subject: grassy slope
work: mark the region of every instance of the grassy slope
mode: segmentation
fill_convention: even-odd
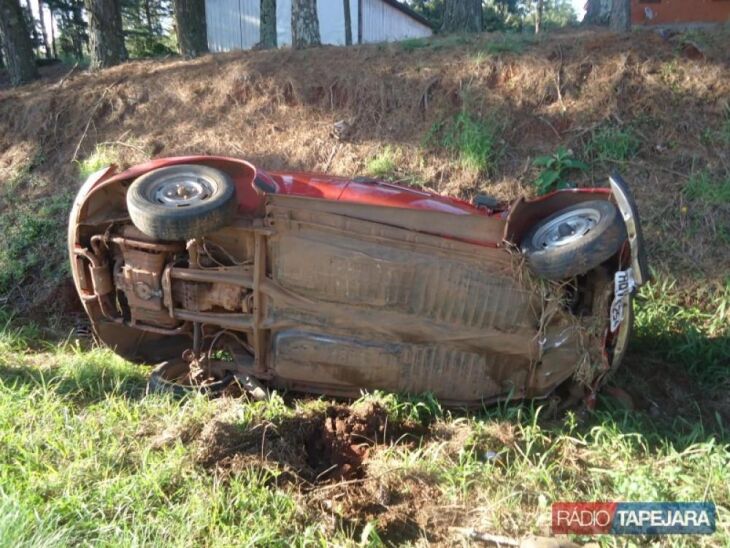
[[[551,404],[503,406],[474,415],[446,413],[428,399],[418,403],[381,395],[395,422],[415,419],[428,425],[421,440],[373,448],[363,481],[340,486],[281,480],[288,465],[275,455],[216,470],[201,464],[202,428],[214,418],[250,432],[263,421],[280,430],[301,408],[322,415],[320,400],[249,405],[198,398],[182,401],[144,395],[145,369],[122,362],[107,352],[42,340],[68,330],[67,316],[53,315],[42,331],[16,328],[27,323],[16,319],[3,329],[0,342],[0,544],[137,543],[205,544],[414,541],[421,537],[447,543],[457,538],[448,526],[467,526],[502,534],[548,533],[548,506],[554,500],[714,500],[720,507],[721,533],[713,538],[674,539],[677,544],[730,544],[729,376],[727,358],[730,354],[729,203],[730,96],[726,36],[720,33],[691,36],[706,49],[703,64],[683,57],[680,38],[668,44],[649,34],[626,40],[588,34],[556,36],[537,44],[508,37],[450,38],[385,46],[308,52],[306,72],[297,53],[270,52],[223,55],[192,62],[137,62],[97,76],[73,75],[57,89],[52,81],[0,94],[0,301],[11,313],[66,312],[74,297],[59,289],[67,275],[63,247],[65,216],[78,175],[112,159],[126,165],[156,154],[207,152],[249,157],[264,167],[319,169],[352,174],[367,172],[469,197],[480,190],[508,198],[529,190],[538,173],[530,159],[566,146],[591,165],[590,171],[565,174],[580,185],[600,184],[607,169],[619,166],[634,182],[659,280],[642,292],[635,336],[625,368],[612,383],[633,395],[633,409],[605,394],[594,413],[556,416]],[[333,120],[352,121],[353,130],[342,145],[329,136]]]

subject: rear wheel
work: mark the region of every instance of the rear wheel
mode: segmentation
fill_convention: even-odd
[[[625,226],[618,209],[611,202],[600,200],[579,203],[559,211],[539,222],[530,230],[522,242],[522,250],[531,269],[540,276],[552,280],[559,280],[585,273],[598,266],[617,253],[627,236]]]
[[[198,237],[229,224],[235,215],[237,203],[234,183],[226,173],[208,166],[183,164],[154,170],[140,177],[133,182],[127,193],[127,207],[133,223],[143,233],[154,238],[165,240],[185,240]]]

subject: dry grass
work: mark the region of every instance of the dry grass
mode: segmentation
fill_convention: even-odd
[[[703,62],[682,57],[678,38],[667,42],[654,33],[642,32],[619,38],[607,33],[575,30],[521,45],[520,50],[492,53],[499,36],[489,35],[408,49],[398,44],[296,51],[244,52],[207,56],[191,62],[178,60],[132,62],[94,75],[77,72],[65,79],[51,78],[19,89],[0,91],[0,180],[4,181],[0,201],[0,213],[19,192],[24,200],[40,200],[60,189],[76,189],[80,161],[98,159],[99,146],[126,166],[150,157],[194,153],[224,154],[246,158],[265,169],[287,168],[322,170],[349,175],[361,174],[384,147],[398,147],[398,174],[430,188],[468,198],[481,190],[508,200],[529,191],[536,172],[530,161],[563,145],[587,159],[594,134],[627,130],[638,139],[638,150],[618,164],[634,186],[647,229],[651,259],[661,269],[702,278],[720,278],[730,267],[730,246],[696,219],[687,218],[685,206],[711,215],[722,236],[726,235],[728,206],[708,207],[698,202],[689,204],[681,191],[696,172],[723,182],[730,171],[723,126],[730,94],[730,56],[723,33],[705,35]],[[464,112],[475,119],[496,120],[501,125],[499,159],[486,173],[459,159],[458,152],[427,140],[429,133]],[[577,181],[582,185],[602,185],[612,162],[601,162]],[[332,136],[333,122],[345,119],[353,125],[343,145]],[[7,192],[8,183],[29,167],[37,184],[20,184],[13,194]]]

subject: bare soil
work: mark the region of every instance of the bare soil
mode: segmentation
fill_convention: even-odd
[[[430,530],[431,541],[444,540],[448,536],[447,525],[456,522],[456,514],[441,505],[442,492],[434,478],[412,471],[402,472],[384,459],[384,455],[393,448],[412,449],[429,442],[447,442],[446,452],[455,455],[463,449],[469,428],[443,424],[431,429],[415,423],[390,421],[385,408],[369,401],[351,406],[332,404],[321,412],[308,411],[273,423],[238,424],[223,418],[215,419],[200,430],[190,433],[178,432],[173,436],[187,444],[195,444],[198,464],[223,480],[252,467],[272,471],[272,484],[300,494],[303,506],[322,518],[330,519],[332,528],[346,528],[360,532],[367,523],[375,522],[384,541],[395,543],[415,540]],[[164,433],[155,439],[169,440],[171,435]]]
[[[197,461],[201,465],[223,475],[255,462],[273,465],[284,473],[283,479],[306,483],[313,486],[333,482],[365,478],[368,459],[375,448],[397,444],[415,443],[425,433],[420,425],[399,423],[389,425],[387,411],[380,405],[369,403],[352,406],[331,405],[322,413],[299,414],[277,423],[262,422],[251,426],[216,420],[207,424],[198,437]]]

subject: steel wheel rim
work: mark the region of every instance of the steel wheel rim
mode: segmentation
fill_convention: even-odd
[[[540,228],[535,234],[532,241],[534,247],[538,249],[553,249],[562,247],[573,243],[586,235],[599,223],[601,216],[600,212],[596,209],[592,208],[583,208],[576,210],[567,212],[550,221]]]
[[[153,184],[146,195],[149,200],[166,208],[175,209],[192,206],[208,200],[213,194],[216,185],[213,180],[195,173],[178,173],[162,179]]]

